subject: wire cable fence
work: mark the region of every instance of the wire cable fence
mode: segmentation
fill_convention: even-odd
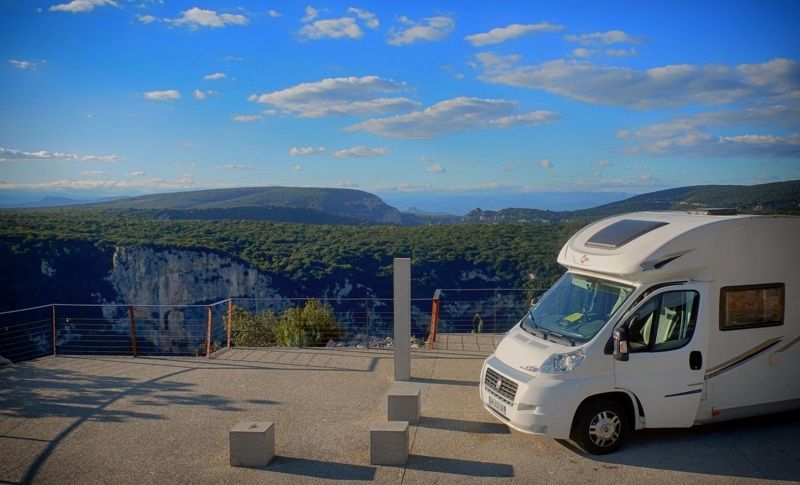
[[[219,349],[236,345],[259,346],[324,346],[370,348],[392,348],[394,302],[392,298],[277,298],[273,299],[233,298],[206,304],[171,305],[75,304],[55,304],[0,313],[0,354],[14,362],[52,355],[100,355],[185,356],[208,357]],[[532,300],[544,292],[540,289],[446,289],[437,291],[433,298],[414,298],[411,302],[411,325],[412,347],[420,347],[435,340],[436,333],[503,333],[512,327],[530,307]],[[252,340],[254,330],[258,338]]]
[[[434,296],[434,302],[438,297],[439,305],[437,332],[442,333],[505,333],[515,325],[531,307],[533,302],[544,293],[546,289],[496,288],[485,288],[483,289],[448,289],[438,290],[438,294]]]

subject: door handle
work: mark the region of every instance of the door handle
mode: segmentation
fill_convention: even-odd
[[[702,355],[700,351],[692,351],[689,357],[689,361],[690,369],[697,370],[701,369],[702,365]]]

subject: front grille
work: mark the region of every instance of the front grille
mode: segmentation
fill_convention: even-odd
[[[484,383],[485,389],[492,394],[501,399],[510,405],[513,405],[518,386],[517,383],[506,377],[502,376],[491,368],[487,367]],[[497,384],[498,380],[502,380],[500,389],[497,388]]]

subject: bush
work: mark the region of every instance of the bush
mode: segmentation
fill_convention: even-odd
[[[335,321],[332,308],[327,304],[322,304],[319,300],[311,299],[306,302],[303,308],[292,308],[286,311],[281,317],[275,332],[278,345],[295,347],[316,346],[323,346],[331,339],[341,339],[343,331],[341,326]]]
[[[234,330],[234,335],[233,342],[235,346],[257,347],[274,346],[276,343],[276,328],[279,324],[279,318],[273,311],[266,311],[259,314],[252,314],[240,307],[234,305],[232,313],[232,322]]]

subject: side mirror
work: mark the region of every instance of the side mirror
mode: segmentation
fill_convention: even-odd
[[[616,328],[613,333],[613,355],[616,360],[621,361],[629,361],[628,342],[628,333],[626,328]]]

